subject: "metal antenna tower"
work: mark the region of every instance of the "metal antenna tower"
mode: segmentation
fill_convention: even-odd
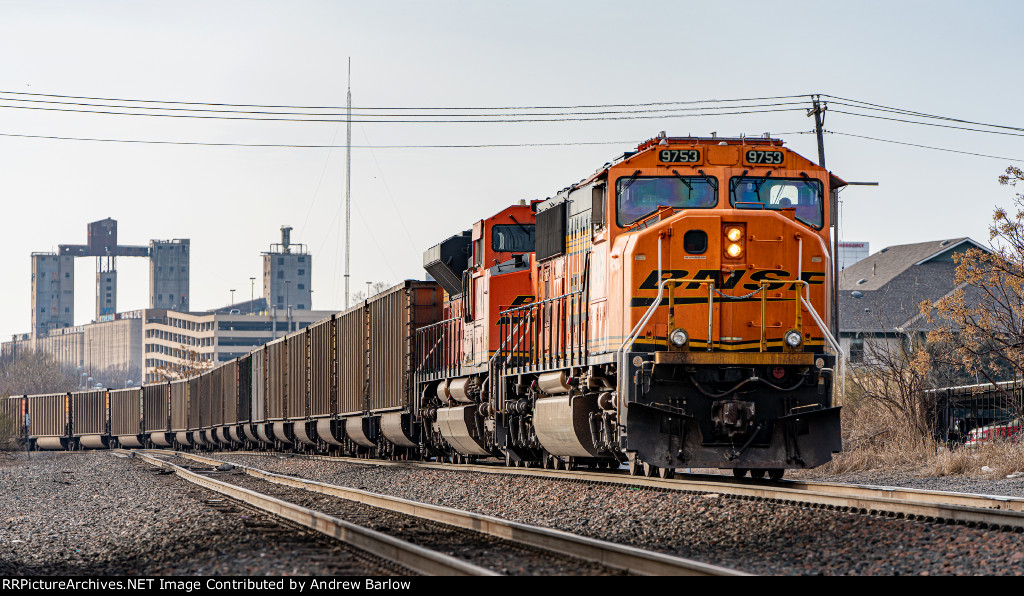
[[[350,213],[351,199],[351,165],[352,121],[351,108],[352,104],[351,83],[351,59],[349,56],[348,65],[347,119],[347,140],[346,173],[345,236],[345,308],[348,309],[350,302],[350,245],[351,223]]]

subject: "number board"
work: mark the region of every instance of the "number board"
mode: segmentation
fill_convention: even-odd
[[[665,163],[694,163],[699,162],[701,158],[700,151],[696,149],[687,149],[683,150],[661,150],[659,153],[659,161]]]
[[[748,150],[745,155],[746,159],[749,164],[779,165],[783,164],[784,158],[784,153],[779,151]]]

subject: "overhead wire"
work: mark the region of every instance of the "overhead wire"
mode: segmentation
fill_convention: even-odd
[[[587,109],[625,107],[645,107],[667,105],[687,105],[703,103],[727,103],[791,99],[810,96],[808,93],[798,95],[774,96],[733,99],[717,99],[611,104],[570,105],[566,106],[487,106],[483,107],[451,106],[426,107],[422,106],[370,107],[354,107],[354,109],[369,110],[519,110],[552,109]],[[281,109],[318,109],[347,110],[347,106],[312,106],[220,103],[106,98],[33,93],[13,91],[0,91],[0,94],[96,101],[134,103],[157,103],[179,105]]]
[[[980,157],[996,159],[1019,162],[1024,162],[1024,159],[1009,157],[992,155],[966,151],[939,147],[907,142],[890,139],[886,139],[831,130],[824,130],[825,133],[851,137],[875,141],[895,144],[940,151]]]
[[[1024,128],[939,115],[829,94],[802,94],[745,98],[605,104],[514,106],[424,106],[359,107],[353,123],[415,123],[458,124],[572,122],[726,116],[803,111],[809,99],[816,96],[825,103],[829,112],[840,115],[971,132],[1015,137],[1024,136]],[[287,122],[348,122],[345,114],[284,111],[254,111],[248,108],[275,110],[342,110],[342,106],[313,106],[148,100],[0,91],[0,109],[24,109],[108,115]],[[336,149],[342,146],[331,144],[201,142],[0,133],[4,137],[95,142],[227,147]],[[515,143],[358,145],[353,149],[458,149],[632,144],[637,141],[568,141],[564,142]],[[837,134],[928,149],[1001,159],[1020,160],[985,154],[833,131]],[[43,106],[39,104],[54,106],[105,107],[109,110],[85,110]],[[112,106],[83,103],[88,101],[121,104]],[[35,105],[6,105],[2,102],[18,102]],[[541,113],[529,110],[558,110]],[[163,104],[159,105],[126,105],[122,104]],[[459,112],[476,111],[482,113],[472,114]]]
[[[127,143],[198,146],[269,148],[297,148],[324,149],[345,148],[345,145],[250,143],[171,141],[132,139],[121,139],[86,137],[68,137],[45,135],[32,135],[9,133],[0,133],[0,137],[33,138],[37,139],[94,142]],[[626,141],[579,141],[523,143],[491,143],[432,145],[428,144],[412,145],[353,145],[352,149],[448,149],[503,148],[557,146],[617,145],[638,143],[637,139]]]
[[[966,127],[911,120],[851,112],[840,110],[836,110],[828,109],[830,113],[842,114],[851,116],[913,124],[934,127],[959,130],[979,133],[1018,137],[1024,137],[1024,132],[1017,133],[999,130],[986,130],[975,128]]]
[[[633,115],[613,115],[597,113],[569,113],[565,116],[526,115],[510,117],[496,117],[489,114],[471,118],[465,115],[456,115],[461,119],[423,115],[415,115],[411,118],[385,117],[365,114],[351,120],[352,123],[399,124],[415,123],[419,124],[496,123],[537,123],[655,119],[674,117],[689,117],[709,115],[735,115],[792,111],[804,111],[804,107],[780,107],[784,105],[798,105],[794,102],[789,104],[716,107],[692,108],[679,108],[672,110],[655,110],[660,114],[646,114],[637,111],[621,113]],[[298,118],[255,116],[238,116],[187,114],[143,113],[103,110],[86,110],[32,106],[0,106],[3,109],[19,109],[55,112],[159,118],[280,122],[335,123],[349,121],[346,115],[338,114],[315,115],[324,117],[304,117]],[[740,110],[729,112],[690,113],[697,110]]]
[[[290,116],[337,117],[347,121],[348,112],[322,112],[231,110],[207,108],[188,108],[149,106],[129,106],[19,99],[0,97],[0,102],[26,102],[47,104],[134,110],[147,110],[157,112],[200,112],[218,114],[245,114],[254,116],[255,120],[276,120],[265,116]],[[741,106],[723,106],[707,105],[702,102],[692,102],[702,106],[685,108],[680,107],[636,108],[625,110],[582,111],[574,108],[542,108],[561,110],[544,112],[540,111],[514,112],[501,112],[503,117],[539,117],[630,114],[683,111],[735,109],[739,107],[752,108],[804,105],[805,101],[752,104]],[[17,109],[29,109],[51,111],[81,113],[93,113],[109,115],[164,116],[210,118],[214,116],[187,115],[175,114],[171,115],[145,112],[114,112],[94,110],[83,110],[63,108],[50,108],[33,105],[4,105],[0,104],[0,108]],[[452,114],[445,111],[455,108],[424,108],[422,113],[401,113],[403,117],[437,118],[446,117],[481,118],[494,117],[489,113],[460,113]],[[365,118],[384,118],[385,114],[363,113],[356,112],[354,116]],[[390,108],[355,108],[367,111],[398,111]],[[470,110],[504,110],[504,108],[466,108]],[[332,108],[294,108],[299,109],[334,109]],[[305,118],[295,118],[300,121]],[[442,112],[437,114],[428,112]],[[532,108],[521,108],[527,110]]]
[[[1020,127],[996,124],[991,124],[932,114],[888,106],[857,100],[836,97],[837,96],[823,96],[830,97],[840,100],[842,102],[850,102],[856,104],[863,104],[854,107],[861,107],[864,109],[875,109],[881,111],[910,115],[918,117],[943,120],[994,128],[1000,128],[1024,132],[1024,128]],[[849,105],[840,103],[839,105]]]

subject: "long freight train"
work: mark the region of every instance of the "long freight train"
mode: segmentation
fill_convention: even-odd
[[[820,466],[840,449],[839,408],[832,405],[836,342],[830,331],[833,271],[829,232],[834,194],[845,182],[771,138],[670,138],[661,134],[548,199],[511,206],[426,250],[423,266],[435,281],[406,281],[347,310],[194,377],[136,388],[11,398],[3,410],[30,414],[29,444],[39,450],[106,447],[267,448],[393,458],[428,458],[454,462],[497,457],[511,466],[614,468],[626,463],[633,474],[670,476],[677,468],[723,468],[740,475],[781,477],[785,469]]]

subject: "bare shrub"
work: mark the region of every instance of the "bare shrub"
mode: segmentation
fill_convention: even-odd
[[[1024,471],[1024,446],[1019,443],[1005,440],[997,440],[973,446],[960,445],[940,452],[926,474],[937,476],[986,476],[994,478],[1002,478],[1008,475]],[[992,471],[984,471],[986,467]]]
[[[59,365],[53,357],[42,352],[24,351],[18,354],[16,358],[7,358],[0,362],[0,396],[27,395],[63,392],[75,389],[76,380],[62,371]]]
[[[0,413],[0,451],[11,451],[19,449],[20,438],[18,430],[17,422],[10,416]]]
[[[894,471],[920,468],[933,458],[938,445],[929,438],[923,438],[915,432],[907,432],[906,422],[900,417],[895,417],[884,403],[871,399],[862,399],[844,408],[842,416],[843,440],[843,451],[820,471],[825,474],[840,474],[871,471]]]

